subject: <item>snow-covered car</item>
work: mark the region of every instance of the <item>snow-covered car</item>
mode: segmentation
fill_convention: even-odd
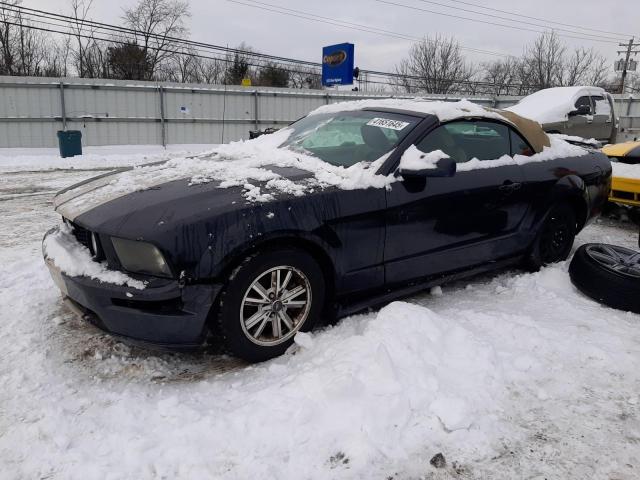
[[[615,117],[614,102],[612,96],[600,87],[578,86],[574,87],[556,87],[541,90],[523,98],[517,104],[505,109],[525,117],[537,121],[547,133],[557,133],[587,139],[593,139],[607,143],[614,143],[617,131]]]
[[[536,123],[509,112],[489,110],[464,100],[456,103],[387,99],[343,103],[321,107],[289,127],[253,140],[223,145],[208,154],[122,170],[80,183],[58,193],[53,202],[64,223],[46,233],[42,248],[52,276],[67,300],[103,329],[123,337],[175,348],[190,348],[202,344],[211,332],[222,337],[229,352],[255,362],[284,353],[298,331],[307,331],[324,318],[346,315],[432,285],[523,261],[533,268],[567,258],[576,233],[601,210],[609,192],[611,167],[606,155],[547,136]]]

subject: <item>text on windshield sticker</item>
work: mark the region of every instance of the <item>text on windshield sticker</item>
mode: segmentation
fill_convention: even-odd
[[[408,126],[410,122],[405,122],[397,120],[388,119],[382,118],[372,118],[366,125],[395,130],[401,130]]]

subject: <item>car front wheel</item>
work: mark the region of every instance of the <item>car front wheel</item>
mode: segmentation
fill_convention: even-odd
[[[297,332],[310,330],[318,322],[323,309],[325,288],[323,273],[317,262],[306,252],[296,249],[279,249],[249,256],[234,270],[222,295],[218,311],[218,322],[227,350],[231,353],[252,362],[263,361],[283,354],[292,343]]]

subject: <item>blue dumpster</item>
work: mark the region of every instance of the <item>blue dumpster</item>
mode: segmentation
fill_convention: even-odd
[[[71,157],[77,155],[82,155],[82,143],[81,145],[82,132],[75,130],[70,130],[66,131],[58,131],[57,133],[61,158]]]

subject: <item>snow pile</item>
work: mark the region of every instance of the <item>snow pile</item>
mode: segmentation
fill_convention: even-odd
[[[118,285],[125,285],[140,290],[145,288],[144,282],[136,280],[121,272],[108,269],[106,263],[99,263],[94,261],[88,248],[78,242],[74,236],[71,229],[66,224],[62,224],[58,229],[47,236],[42,243],[43,252],[61,271],[70,276],[85,276],[106,283]]]
[[[361,110],[365,108],[387,108],[404,110],[427,114],[435,115],[442,122],[452,120],[457,118],[474,117],[481,117],[498,119],[506,122],[511,123],[509,120],[495,111],[486,109],[482,106],[464,99],[456,102],[439,101],[435,101],[422,98],[408,99],[402,99],[390,98],[388,99],[370,99],[335,103],[322,106],[312,111],[309,115],[335,113],[345,111]]]
[[[436,150],[431,152],[425,153],[419,150],[415,145],[412,145],[406,149],[401,158],[399,165],[400,170],[419,171],[429,169],[437,169],[437,162],[442,159],[449,158],[451,157],[441,150]]]
[[[541,124],[544,124],[567,121],[568,117],[568,113],[575,110],[575,101],[579,96],[590,95],[605,96],[605,91],[601,88],[593,87],[575,86],[577,87],[557,87],[544,89],[527,96],[520,100],[517,104],[505,109],[527,118],[534,120]],[[602,104],[604,102],[598,102],[600,110],[598,114],[609,114],[611,109],[605,110]]]
[[[640,180],[640,164],[627,164],[615,161],[612,161],[611,163],[613,171],[612,176],[617,177],[626,178],[636,180]]]

